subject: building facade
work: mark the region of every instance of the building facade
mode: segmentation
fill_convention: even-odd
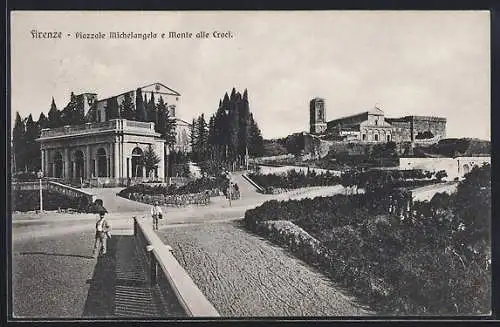
[[[180,94],[160,83],[155,83],[114,96],[100,100],[96,93],[83,93],[75,96],[79,105],[84,111],[86,124],[41,130],[41,136],[36,140],[41,143],[42,161],[42,170],[44,176],[58,178],[71,181],[101,181],[105,183],[120,185],[125,185],[129,179],[141,179],[152,178],[163,181],[166,177],[164,157],[170,150],[190,151],[190,143],[188,139],[190,124],[177,117],[176,107]],[[176,119],[176,144],[170,149],[165,147],[165,141],[160,134],[155,132],[155,124],[151,122],[144,122],[120,118],[122,109],[121,105],[127,94],[132,101],[134,110],[136,110],[136,92],[140,90],[144,103],[154,97],[157,102],[161,97],[167,105],[171,119]],[[141,160],[142,155],[150,146],[160,159],[156,169],[148,173],[145,166]],[[108,119],[106,109],[112,99],[118,106],[118,119]]]
[[[326,122],[324,111],[324,101],[319,102],[322,110],[320,115],[317,111],[313,111],[313,103],[318,104],[318,98],[311,100],[310,111],[310,130],[311,134],[320,135],[327,135],[335,140],[351,142],[367,143],[400,142],[431,143],[436,143],[441,139],[446,138],[446,118],[426,116],[407,116],[399,118],[386,118],[383,111],[377,107],[367,111],[333,120]],[[326,128],[317,128],[326,125]]]
[[[37,140],[41,143],[42,159],[42,170],[44,176],[73,181],[100,179],[119,185],[125,185],[128,178],[152,178],[164,180],[164,166],[165,142],[154,129],[154,123],[133,121],[121,119],[117,119],[104,122],[42,130],[41,137]],[[157,167],[153,172],[153,176],[147,176],[146,168],[140,160],[141,155],[151,146],[160,159]]]

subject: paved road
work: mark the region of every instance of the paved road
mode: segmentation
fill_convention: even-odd
[[[88,306],[92,282],[92,276],[96,274],[98,263],[89,257],[91,251],[96,215],[82,214],[44,213],[46,214],[14,214],[13,219],[13,295],[14,311],[18,316],[41,317],[80,317]],[[306,282],[300,285],[300,280],[291,279],[287,281],[291,293],[276,293],[271,287],[268,298],[263,292],[260,296],[269,304],[271,299],[278,299],[272,294],[286,294],[301,297],[300,293],[315,285],[320,285],[322,295],[315,299],[320,302],[336,300],[342,298],[334,288],[329,289],[321,278],[314,279],[312,272],[299,268],[301,264],[294,259],[288,258],[286,253],[233,226],[227,222],[243,217],[245,211],[271,199],[282,200],[309,196],[326,195],[342,192],[342,187],[312,188],[302,189],[279,195],[264,195],[256,193],[252,186],[237,174],[233,177],[240,186],[241,200],[233,201],[231,207],[224,197],[214,198],[209,206],[197,206],[185,208],[165,208],[167,219],[163,221],[159,231],[177,236],[177,245],[186,254],[186,248],[191,248],[193,252],[205,253],[206,260],[214,260],[215,254],[223,249],[234,252],[237,258],[254,248],[263,253],[254,262],[258,264],[268,261],[280,263],[272,269],[279,272],[266,277],[275,283],[278,277],[296,269],[301,269]],[[108,218],[113,228],[113,233],[126,234],[132,231],[132,216],[149,215],[149,206],[115,196],[119,189],[95,189],[98,197],[103,199],[105,207],[110,211]],[[347,304],[333,308],[329,305],[317,304],[317,312],[358,314]],[[288,305],[279,300],[283,308],[279,310],[274,305],[268,304],[271,308],[269,314],[275,315],[279,312],[299,314],[297,300],[291,302],[294,309],[285,309]],[[264,313],[250,306],[244,310],[242,308],[222,311],[229,315],[237,313],[244,315]],[[305,314],[315,312],[312,308],[313,298],[308,295],[306,299]],[[234,261],[234,270],[241,264],[240,277],[251,263]],[[188,239],[186,232],[190,228],[201,228]],[[215,290],[220,290],[228,283],[238,281],[237,277],[232,277]],[[212,235],[215,243],[206,244],[208,234]],[[219,242],[222,234],[229,243]],[[249,298],[242,297],[242,303],[249,303]],[[264,284],[246,283],[247,287]],[[239,239],[243,242],[240,248],[235,240]],[[207,228],[207,236],[203,236],[203,228]],[[297,284],[297,292],[290,286]],[[99,277],[104,278],[105,274],[101,271]],[[286,283],[276,287],[285,288]],[[93,312],[99,316],[105,313]],[[192,237],[202,237],[198,241]],[[181,245],[184,238],[186,246]]]
[[[159,232],[160,237],[174,249],[174,254],[201,290],[222,316],[231,317],[248,316],[346,316],[366,315],[370,313],[357,305],[319,272],[290,255],[284,250],[257,236],[250,234],[240,227],[241,222],[221,222],[223,223],[203,224],[166,229]]]

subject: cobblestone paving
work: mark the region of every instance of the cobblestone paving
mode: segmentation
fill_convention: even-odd
[[[159,233],[164,242],[173,247],[176,258],[187,271],[201,290],[222,316],[346,316],[368,315],[369,312],[361,308],[345,295],[323,275],[296,258],[292,257],[284,250],[259,237],[248,233],[239,227],[240,222],[225,222],[165,229]]]

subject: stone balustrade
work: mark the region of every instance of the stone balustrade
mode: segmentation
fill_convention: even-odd
[[[51,129],[42,129],[41,134],[41,139],[50,137],[54,137],[66,135],[89,134],[105,131],[139,131],[148,133],[155,134],[154,122],[142,122],[123,119],[113,119],[105,122],[87,123],[80,125],[65,126]]]
[[[221,316],[196,285],[186,271],[178,262],[173,254],[170,246],[164,244],[158,236],[152,229],[151,225],[141,220],[134,217],[134,239],[141,254],[145,260],[143,260],[148,280],[152,286],[155,285],[167,297],[174,295],[178,303],[183,309],[186,315],[190,317],[217,317]]]
[[[55,191],[59,193],[64,194],[70,197],[75,198],[82,198],[82,197],[86,199],[87,203],[92,203],[94,202],[96,197],[92,194],[81,189],[76,188],[63,184],[51,181],[47,181],[47,189]]]

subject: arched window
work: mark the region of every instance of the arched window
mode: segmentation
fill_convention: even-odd
[[[136,147],[132,152],[132,177],[144,177],[143,174],[143,164],[142,160],[143,150],[138,147]]]
[[[375,141],[379,141],[379,136],[380,135],[376,134],[374,136]]]

